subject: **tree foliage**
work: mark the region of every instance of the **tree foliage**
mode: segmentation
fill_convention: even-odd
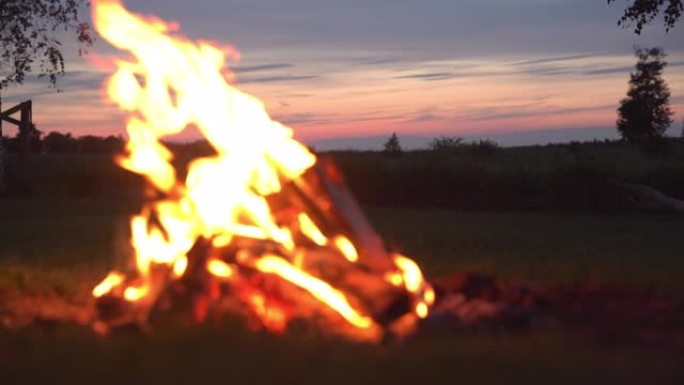
[[[65,66],[62,50],[62,44],[58,39],[58,33],[62,31],[76,34],[76,40],[79,44],[79,54],[83,52],[83,48],[93,44],[93,37],[89,24],[83,20],[81,11],[88,4],[88,0],[0,0],[0,77],[0,92],[10,84],[22,84],[29,73],[37,72],[40,78],[46,78],[52,86],[56,86],[58,78],[64,74]]]
[[[460,137],[455,137],[441,136],[432,139],[429,144],[429,148],[431,151],[444,153],[460,153],[485,156],[496,153],[500,148],[498,143],[490,139],[482,139],[470,142],[466,142],[464,138]]]
[[[684,11],[684,4],[682,0],[632,0],[631,6],[627,7],[618,22],[619,26],[634,26],[634,32],[639,35],[642,31],[644,26],[653,21],[658,15],[663,14],[666,31],[672,29],[681,16]],[[608,4],[615,2],[617,0],[607,0]]]
[[[673,113],[669,106],[670,92],[662,76],[664,68],[668,65],[665,59],[666,55],[661,48],[636,48],[635,55],[638,59],[635,72],[630,74],[629,88],[627,93],[627,97],[621,100],[618,110],[619,117],[617,121],[617,128],[623,138],[629,141],[641,143],[652,142],[664,136],[666,130],[672,123],[672,117]]]
[[[395,133],[390,136],[384,144],[384,151],[389,154],[396,155],[402,152],[402,148],[400,144],[398,136],[395,131]]]

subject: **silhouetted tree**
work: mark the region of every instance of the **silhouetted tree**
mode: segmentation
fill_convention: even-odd
[[[42,132],[38,130],[35,124],[33,124],[28,131],[23,131],[19,130],[13,138],[5,138],[6,148],[7,146],[7,152],[18,153],[23,153],[26,145],[28,145],[31,153],[40,153],[42,150],[42,140],[41,142]]]
[[[397,135],[395,131],[387,140],[384,144],[384,151],[387,153],[394,155],[400,154],[402,152],[402,148],[400,144],[398,136]]]
[[[124,138],[120,135],[116,136],[111,135],[104,138],[104,147],[108,153],[115,153],[123,151],[125,144]]]
[[[58,77],[63,75],[65,69],[61,43],[56,36],[58,31],[75,32],[77,41],[81,45],[80,54],[84,46],[92,45],[93,38],[89,24],[82,20],[82,14],[81,9],[88,4],[89,0],[0,0],[0,69],[5,76],[0,80],[0,96],[3,89],[12,83],[20,84],[24,82],[26,75],[34,71],[37,63],[39,77],[47,78],[52,87],[56,85]]]
[[[463,147],[464,143],[463,144],[464,139],[460,137],[449,137],[443,136],[439,137],[433,138],[429,144],[429,148],[434,151],[453,151],[462,147]]]
[[[111,136],[105,138],[91,135],[85,135],[87,136],[82,136],[77,139],[77,147],[79,153],[94,154],[111,153],[120,152],[123,148],[123,139],[119,137]]]
[[[634,33],[640,34],[644,26],[654,20],[659,14],[663,14],[666,31],[672,29],[684,11],[684,5],[682,0],[632,0],[631,5],[626,8],[622,16],[618,21],[618,25],[623,26],[634,25]],[[607,0],[608,5],[616,0]]]
[[[433,138],[429,144],[429,149],[436,152],[451,152],[466,153],[479,156],[487,156],[493,154],[499,150],[500,148],[499,144],[492,140],[488,139],[483,139],[466,143],[462,137],[451,137],[444,136]]]
[[[627,97],[621,100],[618,110],[619,117],[617,121],[617,128],[623,139],[644,144],[655,141],[663,137],[667,128],[672,124],[672,112],[669,106],[670,91],[662,77],[663,70],[667,65],[664,51],[660,48],[637,48],[634,53],[638,59],[635,72],[630,74],[629,88],[627,93]]]
[[[468,148],[472,151],[471,152],[477,155],[481,155],[486,156],[491,155],[499,151],[500,147],[498,143],[490,139],[484,139],[468,144]]]
[[[77,152],[77,140],[69,133],[63,134],[59,132],[50,132],[43,140],[44,150],[48,153],[73,153]]]

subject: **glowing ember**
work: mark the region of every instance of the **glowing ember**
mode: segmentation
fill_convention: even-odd
[[[92,290],[92,295],[97,298],[101,297],[111,291],[113,287],[120,285],[124,280],[124,276],[116,272],[111,272],[105,279]]]
[[[122,109],[129,112],[127,153],[117,161],[122,167],[144,176],[157,194],[131,222],[131,243],[135,251],[135,268],[127,274],[112,272],[92,290],[101,305],[121,302],[115,315],[102,316],[99,328],[133,320],[143,322],[169,287],[194,279],[206,282],[196,295],[204,298],[196,304],[199,314],[206,314],[208,301],[217,304],[229,298],[238,301],[268,329],[283,332],[292,318],[327,318],[326,324],[338,329],[351,328],[357,332],[341,332],[358,338],[377,340],[384,331],[408,324],[407,317],[426,318],[436,295],[426,282],[417,264],[405,256],[388,254],[347,193],[334,167],[318,165],[314,154],[294,139],[292,129],[270,119],[261,101],[229,85],[225,66],[226,56],[236,56],[234,50],[203,42],[194,43],[172,34],[176,26],[157,19],[130,14],[117,0],[98,0],[93,3],[94,21],[99,34],[117,48],[128,51],[136,61],[117,61],[118,70],[108,81],[107,94]],[[216,153],[190,162],[185,180],[178,179],[182,173],[171,163],[173,155],[160,139],[179,133],[189,126],[196,127]]]
[[[234,274],[233,268],[224,262],[220,260],[210,260],[207,264],[206,269],[212,274],[217,277],[222,278],[227,278],[225,279],[231,278]]]

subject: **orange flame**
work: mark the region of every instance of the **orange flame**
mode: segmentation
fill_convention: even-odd
[[[281,191],[284,184],[299,178],[316,163],[316,158],[305,146],[295,140],[291,129],[271,119],[260,100],[231,86],[225,74],[226,58],[237,55],[232,49],[202,42],[195,43],[171,34],[178,26],[157,19],[128,13],[119,0],[96,0],[93,4],[93,17],[98,33],[117,48],[131,53],[134,61],[118,60],[116,73],[109,79],[106,89],[109,98],[130,114],[126,127],[128,138],[125,155],[117,160],[120,166],[143,176],[164,198],[148,204],[142,213],[131,218],[131,243],[135,251],[136,279],[130,285],[123,274],[113,272],[92,290],[95,298],[122,292],[123,299],[139,306],[153,302],[165,282],[182,279],[189,267],[188,254],[199,239],[207,239],[214,248],[232,246],[238,238],[278,245],[280,251],[251,256],[238,251],[233,265],[218,259],[209,259],[204,266],[210,274],[235,286],[243,269],[277,277],[303,290],[356,328],[367,329],[378,327],[373,319],[341,290],[301,266],[305,247],[294,242],[293,231],[303,235],[319,247],[332,246],[351,263],[359,262],[359,250],[346,235],[334,234],[329,238],[306,212],[299,213],[295,227],[287,227],[277,221],[267,198]],[[173,155],[160,139],[182,132],[188,126],[195,126],[216,151],[214,155],[198,158],[190,163],[185,180],[181,180],[172,163]],[[414,311],[418,317],[426,317],[435,297],[415,262],[402,256],[395,256],[396,270],[385,274],[394,286],[403,287],[415,298]],[[287,322],[288,313],[266,306],[267,299],[261,292],[250,296],[246,302],[263,321],[281,329]],[[167,272],[164,279],[157,278],[159,271]]]
[[[289,262],[279,257],[266,255],[256,262],[256,266],[261,272],[275,274],[292,283],[304,289],[323,302],[327,304],[353,325],[360,328],[369,328],[373,325],[373,321],[368,317],[360,315],[348,302],[344,295],[325,282],[304,272],[290,264]]]

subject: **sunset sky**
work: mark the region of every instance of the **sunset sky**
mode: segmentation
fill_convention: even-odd
[[[129,0],[124,3],[132,10],[180,22],[183,33],[192,38],[220,41],[234,45],[242,54],[241,61],[233,67],[238,87],[263,99],[271,116],[293,127],[298,137],[321,148],[376,148],[395,130],[406,147],[422,147],[433,136],[462,136],[472,139],[491,138],[504,145],[515,145],[617,137],[614,125],[618,102],[625,95],[629,73],[634,67],[633,45],[662,46],[667,51],[669,64],[664,75],[672,93],[671,103],[676,115],[670,135],[680,135],[684,113],[684,21],[667,35],[660,19],[638,36],[615,25],[625,5],[620,1],[608,6],[605,0],[352,0],[342,1],[320,0]],[[34,121],[42,132],[58,131],[95,135],[123,134],[124,117],[102,97],[101,86],[107,74],[90,63],[94,58],[117,53],[100,39],[85,58],[77,57],[75,45],[69,40],[65,45],[68,75],[59,81],[60,94],[35,79],[4,92],[4,105],[30,98],[34,99]]]

